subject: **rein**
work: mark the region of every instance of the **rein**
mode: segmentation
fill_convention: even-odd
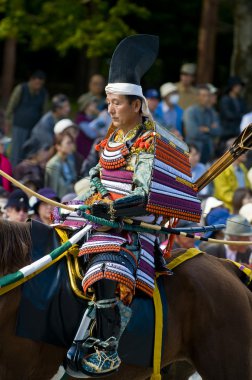
[[[96,217],[87,213],[83,212],[90,207],[83,205],[78,207],[66,205],[59,202],[54,201],[43,196],[25,186],[6,173],[0,169],[0,175],[9,180],[10,182],[24,191],[53,206],[58,207],[65,209],[69,211],[78,211],[83,217],[89,221],[102,225],[108,226],[114,228],[125,229],[129,231],[140,232],[147,232],[151,233],[156,232],[166,234],[174,234],[179,235],[201,241],[212,243],[224,244],[231,245],[233,244],[242,246],[251,245],[252,243],[251,241],[238,241],[220,240],[211,238],[207,238],[193,235],[193,233],[198,232],[202,232],[211,231],[223,228],[223,225],[213,226],[198,227],[189,229],[190,233],[186,231],[187,232],[182,232],[187,229],[172,228],[168,228],[162,227],[158,225],[154,225],[144,222],[138,224],[134,224],[133,220],[129,219],[125,219],[122,223],[111,221],[101,218]]]
[[[22,190],[55,207],[59,207],[67,210],[71,212],[76,211],[84,218],[91,223],[87,225],[59,247],[54,250],[49,254],[29,265],[22,268],[18,271],[0,278],[0,295],[1,295],[18,286],[49,267],[66,255],[71,247],[79,241],[92,227],[92,223],[130,231],[139,232],[170,234],[179,235],[197,240],[206,242],[231,245],[233,244],[241,246],[251,245],[252,241],[237,241],[221,240],[203,237],[195,235],[192,233],[211,231],[224,228],[224,225],[216,225],[184,229],[174,228],[167,228],[157,225],[153,225],[145,222],[135,223],[130,219],[124,219],[121,223],[100,218],[84,212],[91,207],[83,205],[78,207],[73,205],[71,206],[60,203],[47,198],[30,189],[0,169],[0,174],[14,185]]]

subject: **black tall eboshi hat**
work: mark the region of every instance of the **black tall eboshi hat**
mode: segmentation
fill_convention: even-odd
[[[120,42],[116,48],[111,59],[108,83],[129,83],[137,85],[140,85],[140,81],[142,77],[152,65],[157,57],[159,45],[159,40],[158,36],[143,34],[135,35],[127,37]]]

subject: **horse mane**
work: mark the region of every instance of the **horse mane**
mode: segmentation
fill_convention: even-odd
[[[0,274],[3,275],[18,270],[31,261],[30,254],[32,244],[31,242],[30,227],[30,223],[12,222],[5,220],[0,220]]]

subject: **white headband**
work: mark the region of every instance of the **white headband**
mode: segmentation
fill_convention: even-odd
[[[143,99],[142,106],[142,111],[143,115],[147,117],[152,120],[153,120],[150,110],[149,110],[147,101],[143,94],[141,86],[129,83],[109,83],[105,88],[105,90],[106,94],[110,93],[114,94],[125,95],[133,95],[141,97]]]

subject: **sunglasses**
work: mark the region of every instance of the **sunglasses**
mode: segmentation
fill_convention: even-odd
[[[15,206],[15,210],[18,212],[22,211],[27,213],[28,212],[28,208],[22,207],[17,206],[16,208]]]

